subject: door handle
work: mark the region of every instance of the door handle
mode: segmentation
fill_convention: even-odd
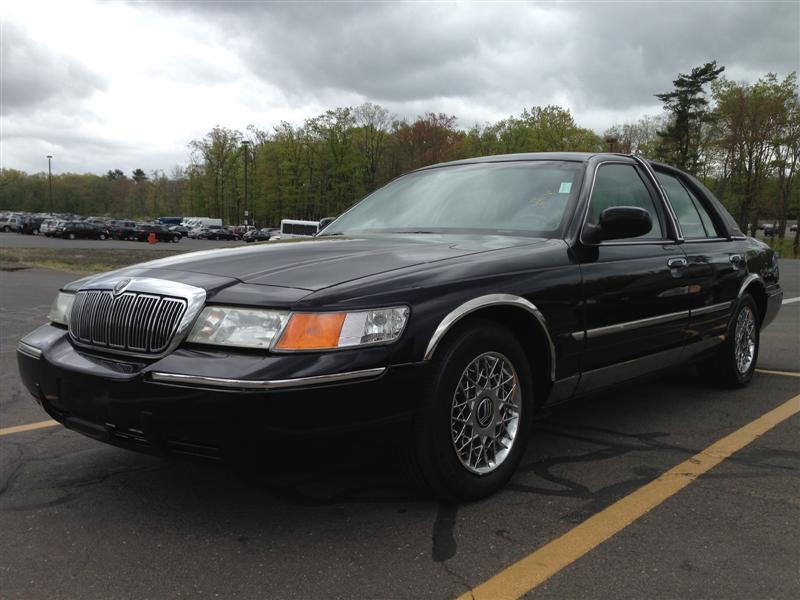
[[[687,259],[682,257],[676,258],[670,258],[667,263],[670,269],[678,269],[687,267],[688,263]]]

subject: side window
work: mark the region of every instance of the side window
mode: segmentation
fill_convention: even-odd
[[[651,231],[639,238],[646,239],[664,239],[664,232],[659,215],[649,191],[636,170],[632,165],[616,164],[608,164],[600,167],[597,173],[590,202],[588,221],[596,224],[602,211],[608,208],[618,206],[630,206],[642,208],[648,211],[651,217],[653,225]]]
[[[656,173],[657,177],[667,195],[680,224],[682,232],[687,239],[696,238],[716,237],[718,234],[711,218],[704,206],[680,181],[677,177],[662,173]]]

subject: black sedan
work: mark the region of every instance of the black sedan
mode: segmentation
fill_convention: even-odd
[[[270,229],[266,228],[258,229],[251,230],[247,232],[243,235],[242,240],[246,242],[256,242],[267,241],[271,239]]]
[[[132,238],[138,241],[149,241],[153,239],[158,242],[172,242],[176,243],[180,241],[182,236],[179,232],[174,232],[164,225],[156,224],[141,224],[136,226],[132,233]]]
[[[57,237],[68,239],[91,239],[104,240],[110,238],[110,232],[103,226],[97,224],[80,221],[68,221],[58,225],[53,235]]]
[[[238,239],[236,235],[231,230],[223,228],[204,228],[197,232],[195,237],[198,239],[217,240],[234,240]]]
[[[729,388],[748,384],[758,360],[759,332],[777,315],[782,298],[776,254],[762,242],[745,236],[717,199],[698,180],[669,166],[614,154],[525,154],[474,159],[425,168],[397,179],[367,197],[312,239],[294,243],[282,242],[172,257],[76,281],[60,290],[46,324],[24,338],[17,347],[22,380],[51,417],[76,430],[112,444],[153,453],[235,456],[244,441],[400,424],[411,473],[436,496],[452,500],[474,499],[491,493],[507,483],[522,457],[536,414],[549,407],[657,371],[694,361],[708,380]]]

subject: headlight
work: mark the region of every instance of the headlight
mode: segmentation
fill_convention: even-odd
[[[53,302],[48,315],[48,320],[54,323],[64,325],[68,325],[69,316],[73,303],[75,297],[75,293],[69,293],[60,291]]]
[[[190,342],[229,346],[268,349],[277,335],[281,332],[289,316],[288,312],[284,311],[215,306],[211,306],[204,309],[195,324],[187,340]]]
[[[293,313],[275,348],[279,351],[320,350],[343,348],[393,342],[400,337],[407,321],[409,310],[406,306],[344,313]]]
[[[250,348],[273,349],[281,351],[326,350],[392,342],[399,338],[405,326],[410,311],[406,306],[344,313],[290,313],[285,311],[212,306],[204,308],[187,339],[188,342]]]

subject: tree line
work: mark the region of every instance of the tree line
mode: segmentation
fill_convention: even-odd
[[[796,173],[800,156],[800,112],[796,74],[781,79],[770,73],[752,83],[731,81],[724,76],[724,68],[711,61],[675,78],[672,90],[656,94],[665,107],[663,113],[611,127],[601,135],[578,124],[569,110],[558,106],[535,106],[500,121],[462,128],[453,114],[425,113],[414,120],[400,119],[382,107],[371,103],[331,110],[298,124],[283,122],[267,130],[251,125],[244,132],[217,125],[203,137],[188,143],[188,164],[163,172],[109,170],[106,174],[60,174],[53,177],[53,211],[142,219],[163,215],[217,216],[232,224],[247,222],[273,226],[283,218],[313,219],[337,215],[370,192],[406,171],[439,162],[477,156],[522,152],[571,151],[632,153],[672,164],[697,176],[721,198],[743,228],[756,224],[759,218],[775,219],[782,233],[787,219],[798,215]],[[0,170],[0,209],[51,211],[47,174]]]

